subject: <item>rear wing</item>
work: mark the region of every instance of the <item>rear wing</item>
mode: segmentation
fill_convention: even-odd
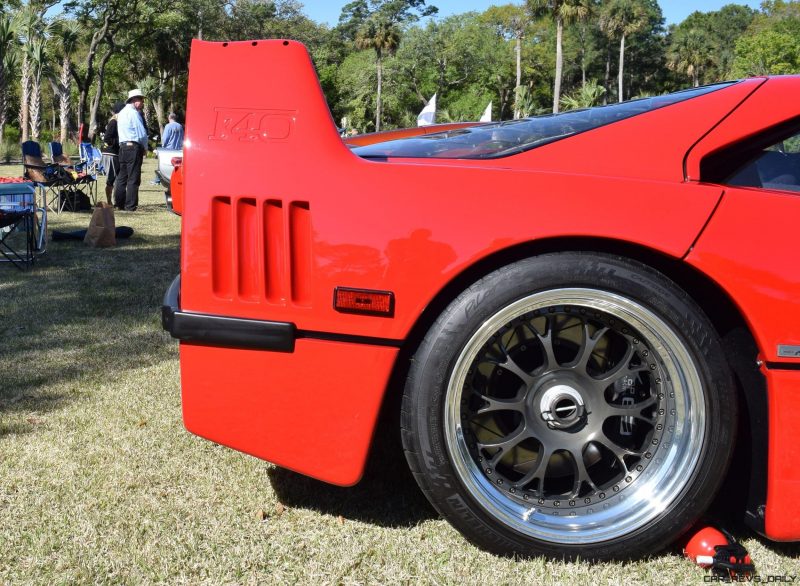
[[[267,183],[272,191],[284,189],[296,182],[298,174],[307,173],[310,167],[329,167],[355,158],[341,140],[324,97],[310,56],[302,43],[286,40],[231,42],[209,42],[194,40],[192,44],[187,106],[187,129],[184,155],[187,207],[197,198],[213,194],[263,192]]]

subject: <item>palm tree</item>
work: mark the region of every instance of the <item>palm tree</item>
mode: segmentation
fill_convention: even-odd
[[[0,15],[0,143],[4,137],[4,130],[7,114],[7,106],[8,78],[10,73],[11,67],[15,60],[15,54],[14,49],[16,38],[16,22],[10,16],[4,15]]]
[[[543,15],[549,15],[556,21],[556,67],[554,85],[553,113],[558,113],[559,109],[562,79],[563,75],[563,25],[589,18],[592,8],[592,0],[528,0],[528,8],[534,16]]]
[[[62,144],[66,143],[68,135],[71,76],[70,70],[71,66],[71,56],[77,46],[80,34],[80,27],[76,21],[69,19],[65,19],[57,22],[54,28],[61,54],[61,66],[56,86],[59,103],[60,140]]]
[[[571,110],[589,108],[598,105],[602,97],[606,90],[594,80],[592,80],[582,85],[577,91],[572,94],[562,98],[561,103],[565,110]]]
[[[521,60],[522,42],[526,29],[530,23],[530,15],[523,6],[508,4],[501,6],[492,6],[483,14],[483,19],[498,29],[499,33],[506,39],[513,39],[515,43],[516,76],[515,95],[519,94],[521,86]],[[520,110],[515,101],[514,114],[514,120],[521,117]]]
[[[639,32],[648,24],[648,15],[646,9],[641,0],[610,0],[603,8],[600,18],[600,27],[611,40],[618,36],[620,40],[620,52],[618,74],[618,102],[624,101],[623,82],[625,45],[626,36]]]
[[[400,33],[398,28],[387,19],[373,16],[358,30],[355,40],[356,47],[361,50],[372,48],[375,52],[376,57],[377,89],[375,131],[380,131],[382,99],[382,90],[383,58],[394,54],[397,50],[400,40]]]
[[[148,123],[148,128],[151,128],[153,115],[155,115],[159,133],[163,131],[164,122],[163,99],[165,91],[165,85],[164,78],[151,75],[136,82],[136,87],[140,88],[147,97],[144,107],[143,112],[145,119]]]
[[[31,96],[31,78],[32,74],[29,49],[22,52],[22,58],[20,78],[21,87],[20,98],[20,110],[19,115],[20,119],[21,139],[23,143],[29,139],[29,112]],[[43,23],[42,15],[37,7],[31,4],[27,4],[17,13],[17,32],[19,33],[21,42],[28,48],[42,31]]]
[[[29,61],[31,70],[30,101],[29,110],[30,134],[31,140],[38,140],[41,122],[40,114],[41,110],[41,87],[42,75],[47,64],[46,45],[46,39],[42,36],[35,39],[27,45],[27,57]]]
[[[674,34],[668,54],[668,64],[674,70],[685,73],[691,77],[694,87],[699,87],[703,68],[713,63],[712,58],[713,53],[711,43],[707,33],[701,29],[693,28],[685,31],[679,28]]]

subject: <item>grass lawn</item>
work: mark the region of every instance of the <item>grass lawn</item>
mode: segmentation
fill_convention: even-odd
[[[165,290],[179,269],[179,218],[166,212],[161,187],[149,184],[156,163],[148,159],[144,168],[140,212],[117,214],[116,223],[134,228],[134,236],[111,249],[90,249],[81,242],[50,242],[45,256],[27,273],[0,263],[0,584],[145,583],[332,583],[538,584],[555,582],[605,584],[653,583],[702,584],[707,573],[682,558],[678,549],[639,562],[598,564],[497,558],[470,545],[431,509],[404,471],[401,454],[373,458],[369,473],[356,488],[330,487],[188,434],[181,424],[178,346],[160,327],[160,304]],[[773,544],[734,525],[762,575],[800,575],[800,546]],[[87,227],[90,213],[51,214],[50,229],[69,230]],[[0,166],[0,175],[19,176],[20,167]]]

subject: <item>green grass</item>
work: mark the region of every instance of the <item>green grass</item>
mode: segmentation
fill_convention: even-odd
[[[117,224],[134,227],[134,236],[111,249],[89,249],[80,242],[50,242],[47,254],[27,273],[0,263],[0,584],[147,583],[318,583],[334,584],[433,583],[437,584],[588,583],[607,584],[652,583],[701,584],[706,573],[680,557],[678,549],[638,562],[597,564],[497,558],[470,545],[431,509],[404,471],[404,461],[391,452],[374,461],[362,484],[348,489],[327,486],[190,435],[181,424],[178,346],[160,327],[160,305],[163,293],[178,270],[180,221],[165,210],[161,188],[149,185],[155,162],[146,160],[140,212],[117,215]],[[799,547],[771,543],[734,526],[753,556],[760,575],[800,574]],[[66,213],[51,217],[50,228],[65,230],[87,227],[89,213]],[[0,167],[0,175],[19,175],[19,167]]]

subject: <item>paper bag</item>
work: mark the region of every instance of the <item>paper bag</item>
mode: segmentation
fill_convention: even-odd
[[[93,211],[89,226],[83,242],[92,247],[103,247],[114,246],[116,242],[115,229],[114,208],[112,205],[105,203],[98,203]]]

